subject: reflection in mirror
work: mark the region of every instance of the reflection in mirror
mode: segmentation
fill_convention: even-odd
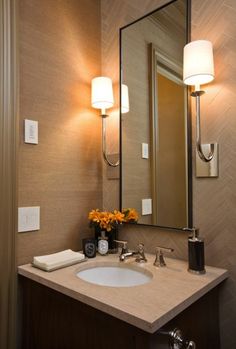
[[[186,43],[188,35],[188,0],[176,0],[128,26],[121,30],[121,83],[127,85],[129,89],[129,113],[121,116],[122,146],[121,207],[136,207],[140,216],[139,223],[169,227],[179,228],[192,225],[191,212],[191,168],[190,125],[188,114],[187,89],[182,82],[183,60],[183,48]]]

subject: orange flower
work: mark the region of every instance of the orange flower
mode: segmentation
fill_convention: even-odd
[[[112,219],[112,215],[108,212],[104,211],[106,212],[101,212],[100,215],[100,220],[99,224],[101,228],[107,230],[107,231],[111,231],[112,228],[111,223]]]
[[[126,208],[121,211],[124,213],[125,217],[125,222],[137,222],[139,218],[138,212],[133,208]]]
[[[123,221],[124,223],[124,217],[125,217],[124,213],[120,212],[121,211],[114,210],[112,220],[114,223],[121,224]]]
[[[89,214],[88,219],[91,221],[99,223],[100,219],[100,212],[97,208],[96,210],[92,210]]]

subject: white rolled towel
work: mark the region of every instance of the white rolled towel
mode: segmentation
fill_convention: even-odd
[[[61,267],[77,263],[85,259],[85,255],[79,252],[75,252],[70,249],[68,249],[60,252],[48,255],[41,256],[37,256],[33,258],[33,265],[39,268],[47,271],[54,270]]]

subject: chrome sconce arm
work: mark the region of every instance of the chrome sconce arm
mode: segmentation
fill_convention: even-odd
[[[192,98],[193,97],[196,98],[196,148],[199,156],[201,160],[206,161],[204,162],[209,162],[213,159],[215,151],[215,144],[209,144],[210,147],[208,156],[207,156],[204,154],[202,145],[201,140],[201,128],[200,109],[200,96],[204,94],[206,92],[202,91],[195,91],[191,93]]]
[[[103,157],[105,161],[107,164],[108,165],[112,167],[116,167],[119,166],[119,159],[116,163],[112,163],[108,158],[107,153],[106,134],[106,118],[109,116],[105,114],[103,114],[102,116],[101,114],[102,120],[102,149]]]

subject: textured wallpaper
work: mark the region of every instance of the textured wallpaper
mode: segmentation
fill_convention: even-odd
[[[20,81],[20,128],[19,161],[19,206],[41,206],[41,224],[40,231],[18,234],[18,265],[31,261],[34,255],[46,254],[69,248],[77,249],[81,247],[81,239],[89,234],[87,216],[89,209],[102,206],[102,181],[101,150],[101,126],[100,119],[96,111],[90,107],[90,82],[93,77],[100,74],[100,1],[86,0],[57,1],[53,0],[22,0],[19,5]],[[23,144],[23,120],[26,118],[39,121],[39,145]]]
[[[192,0],[192,39],[207,39],[213,42],[214,50],[216,77],[214,82],[204,88],[207,93],[202,97],[202,134],[203,142],[218,142],[220,147],[220,177],[215,179],[196,179],[193,172],[193,198],[194,224],[200,228],[201,234],[206,239],[206,264],[230,269],[230,278],[222,287],[220,295],[220,320],[222,344],[222,349],[231,349],[236,347],[235,325],[236,317],[236,216],[236,170],[235,166],[236,146],[236,100],[235,96],[236,78],[236,68],[235,64],[236,54],[236,2],[232,0]],[[102,0],[102,64],[103,74],[110,75],[117,84],[119,77],[119,28],[140,17],[164,3],[166,1],[130,0]],[[120,238],[128,239],[131,246],[135,247],[136,243],[142,240],[148,250],[153,251],[153,247],[158,244],[164,244],[175,249],[174,257],[187,259],[187,235],[174,232],[162,232],[154,228],[145,228],[140,226],[135,228],[123,229]],[[119,206],[118,195],[118,181],[108,180],[104,174],[103,185],[103,202],[105,207],[111,208]],[[111,146],[111,151],[117,147],[118,137],[118,131],[114,121],[117,117],[115,109],[110,132],[113,142]],[[195,166],[195,154],[193,154],[193,171]],[[193,116],[193,132],[195,127]]]

